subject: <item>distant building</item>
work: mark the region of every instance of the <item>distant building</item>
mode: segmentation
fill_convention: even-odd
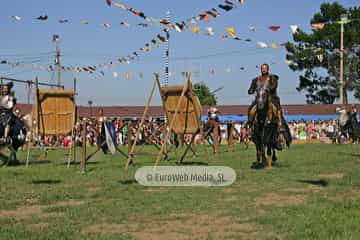
[[[336,108],[344,105],[336,104],[299,104],[297,105],[284,105],[282,106],[286,120],[323,120],[338,119],[338,115],[336,115]],[[145,107],[143,106],[92,106],[93,117],[97,117],[98,110],[102,108],[104,112],[104,116],[108,118],[115,118],[128,119],[141,118]],[[247,117],[247,113],[248,105],[221,105],[216,107],[219,109],[221,121],[246,121]],[[148,117],[164,119],[164,114],[162,106],[150,106],[148,113]],[[91,112],[89,106],[78,106],[78,117],[89,117]],[[32,111],[32,105],[28,104],[17,104],[17,106],[24,115]],[[203,106],[202,120],[206,119],[208,106]],[[349,105],[344,106],[350,111],[352,105]],[[360,105],[354,105],[359,109],[360,109]]]

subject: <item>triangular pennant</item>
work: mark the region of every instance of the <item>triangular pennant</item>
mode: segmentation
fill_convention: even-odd
[[[268,46],[266,43],[262,42],[257,42],[258,45],[262,48],[267,48]]]
[[[233,6],[231,5],[225,5],[219,4],[218,7],[226,11],[229,11],[233,9]]]
[[[227,27],[226,29],[229,34],[232,38],[236,38],[237,36],[236,37],[236,32],[234,28],[235,27]]]
[[[200,29],[199,27],[195,26],[191,27],[190,30],[194,33],[199,33]]]
[[[280,26],[269,26],[268,28],[273,31],[278,31],[280,28]]]
[[[125,78],[126,80],[130,80],[131,76],[130,72],[126,72],[125,74]]]
[[[294,34],[295,34],[299,32],[299,28],[298,25],[290,25],[290,27],[293,35]]]

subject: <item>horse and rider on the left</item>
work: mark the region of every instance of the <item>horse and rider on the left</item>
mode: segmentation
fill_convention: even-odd
[[[10,151],[10,156],[6,156],[0,151],[0,165],[15,165],[19,163],[16,157],[16,152],[21,146],[25,144],[27,131],[24,122],[19,115],[20,114],[13,112],[16,104],[16,100],[14,92],[12,91],[13,83],[9,82],[1,85],[0,106],[0,149],[1,151],[7,147]]]

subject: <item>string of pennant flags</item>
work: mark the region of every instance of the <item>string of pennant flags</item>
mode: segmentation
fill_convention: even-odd
[[[224,2],[211,9],[204,11],[192,17],[180,22],[173,22],[168,19],[161,19],[148,16],[142,11],[133,9],[133,8],[112,0],[105,0],[106,4],[110,7],[112,6],[117,7],[141,18],[144,21],[136,25],[145,28],[149,27],[152,24],[156,24],[161,26],[168,30],[172,29],[178,32],[183,32],[187,30],[195,34],[203,33],[209,36],[216,36],[213,27],[201,27],[197,25],[199,22],[204,21],[209,22],[211,18],[216,19],[224,13],[228,12],[240,6],[244,5],[245,0],[224,0]],[[126,56],[115,58],[104,63],[87,66],[74,66],[62,67],[62,71],[69,71],[90,73],[91,74],[97,71],[102,75],[104,75],[104,70],[114,67],[117,63],[124,64],[128,64],[138,59],[141,52],[145,53],[151,51],[152,47],[158,48],[164,43],[168,41],[166,34],[159,33],[142,47],[132,52]],[[237,41],[252,42],[256,42],[256,45],[260,48],[271,48],[275,49],[286,44],[284,43],[275,43],[260,41],[255,41],[250,38],[242,38],[238,37],[236,29],[231,26],[226,28],[225,31],[220,35],[219,39],[223,40],[228,39],[232,39]],[[52,65],[30,64],[16,62],[12,62],[7,60],[2,60],[0,64],[7,64],[13,67],[30,67],[41,70],[54,71],[56,68]],[[312,49],[318,61],[322,62],[324,57],[324,49],[316,48],[317,49]],[[313,23],[311,26],[313,30],[321,30],[325,27],[327,23]],[[300,30],[298,25],[289,25],[292,34],[297,34]],[[265,28],[271,31],[275,32],[280,30],[282,26],[272,25]],[[49,20],[49,16],[47,14],[36,17],[36,20],[41,21],[45,21]],[[249,30],[254,32],[264,30],[264,28],[257,28],[250,25]],[[129,22],[120,22],[120,26],[128,27],[132,26]],[[61,24],[69,23],[69,19],[61,19],[57,21]],[[106,28],[110,28],[113,24],[109,23],[103,23],[100,25]],[[16,21],[21,21],[24,19],[19,16],[10,16]],[[80,24],[88,25],[90,21],[84,20]],[[286,64],[295,64],[291,61],[286,61]],[[116,77],[113,73],[114,78],[118,78],[118,74]],[[347,22],[353,21],[350,18]]]
[[[105,71],[106,69],[110,71],[113,78],[119,80],[121,74],[116,71],[111,70],[116,65],[112,65],[114,66],[105,67],[101,70],[97,71],[95,66],[81,67],[69,67],[63,66],[61,67],[62,71],[80,72],[89,73],[93,73],[96,71],[99,75],[105,76]],[[2,61],[1,60],[0,64],[7,64],[14,67],[25,67],[30,68],[34,70],[38,70],[52,72],[58,71],[55,65],[31,63],[14,63]],[[217,67],[209,67],[209,70],[204,72],[208,72],[210,76],[219,73],[230,73],[238,71],[244,71],[249,68],[244,66],[236,67],[229,67],[231,66],[220,69]],[[124,78],[129,81],[132,77],[137,76],[142,79],[145,73],[139,72],[128,72],[128,71],[124,73]],[[319,54],[315,56],[319,62],[323,62],[323,56]],[[289,65],[296,64],[293,62],[285,59],[284,63]],[[170,72],[169,75],[171,76],[175,76],[177,72]],[[280,63],[274,61],[269,64],[273,65]],[[184,76],[185,72],[178,72]],[[198,72],[193,72],[195,77]],[[261,68],[257,64],[256,68]]]
[[[82,72],[93,73],[100,69],[100,73],[104,73],[101,71],[113,66],[118,62],[122,64],[126,63],[127,64],[139,58],[139,54],[137,50],[132,52],[125,57],[121,57],[106,62],[106,63],[83,67],[64,67],[63,71],[64,70],[69,70],[77,72]],[[154,18],[150,17],[146,17],[144,13],[140,11],[135,10],[124,5],[120,3],[116,3],[111,0],[106,0],[107,5],[111,6],[112,5],[125,9],[136,15],[141,17],[146,20],[150,22],[156,22],[160,24],[164,25],[168,28],[171,28],[177,26],[177,29],[181,29],[183,25],[179,24],[173,24],[169,21],[165,20],[159,20],[159,21]],[[161,44],[167,42],[168,40],[165,35],[161,34],[157,34],[155,38],[151,39],[151,43],[145,43],[144,47],[138,48],[142,52],[149,52],[153,44],[156,47],[160,47]],[[230,0],[225,0],[225,4],[219,4],[218,7],[223,9],[227,12],[233,9],[235,6],[234,2]],[[36,17],[39,20],[44,21],[48,20],[48,15]],[[21,64],[17,64],[9,63],[15,66],[21,66]],[[244,0],[237,1],[241,4],[244,4]],[[109,27],[112,25],[108,23],[103,26]],[[197,17],[193,20],[197,19],[201,20],[205,18],[200,17],[200,18]],[[17,17],[14,19],[18,19],[21,17]],[[51,70],[52,66],[48,68]],[[68,21],[62,21],[64,23]],[[212,11],[214,12],[215,7]]]

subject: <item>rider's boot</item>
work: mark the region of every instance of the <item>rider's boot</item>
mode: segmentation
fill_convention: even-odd
[[[280,109],[278,112],[277,110],[277,117],[278,121],[279,131],[281,133],[285,132],[285,128],[282,119],[283,121],[282,113]]]
[[[282,150],[283,148],[283,146],[280,140],[280,134],[284,134],[285,130],[286,131],[282,120],[283,120],[281,111],[277,111],[278,126],[279,136],[276,142],[276,149],[278,150]]]
[[[248,135],[251,136],[251,133],[254,119],[254,115],[255,115],[253,111],[249,111],[248,114],[248,120],[245,125],[245,126],[248,130]]]
[[[10,128],[9,124],[8,126],[7,124],[4,131],[4,135],[2,139],[1,139],[3,144],[10,144],[11,142],[11,140],[9,136]]]

